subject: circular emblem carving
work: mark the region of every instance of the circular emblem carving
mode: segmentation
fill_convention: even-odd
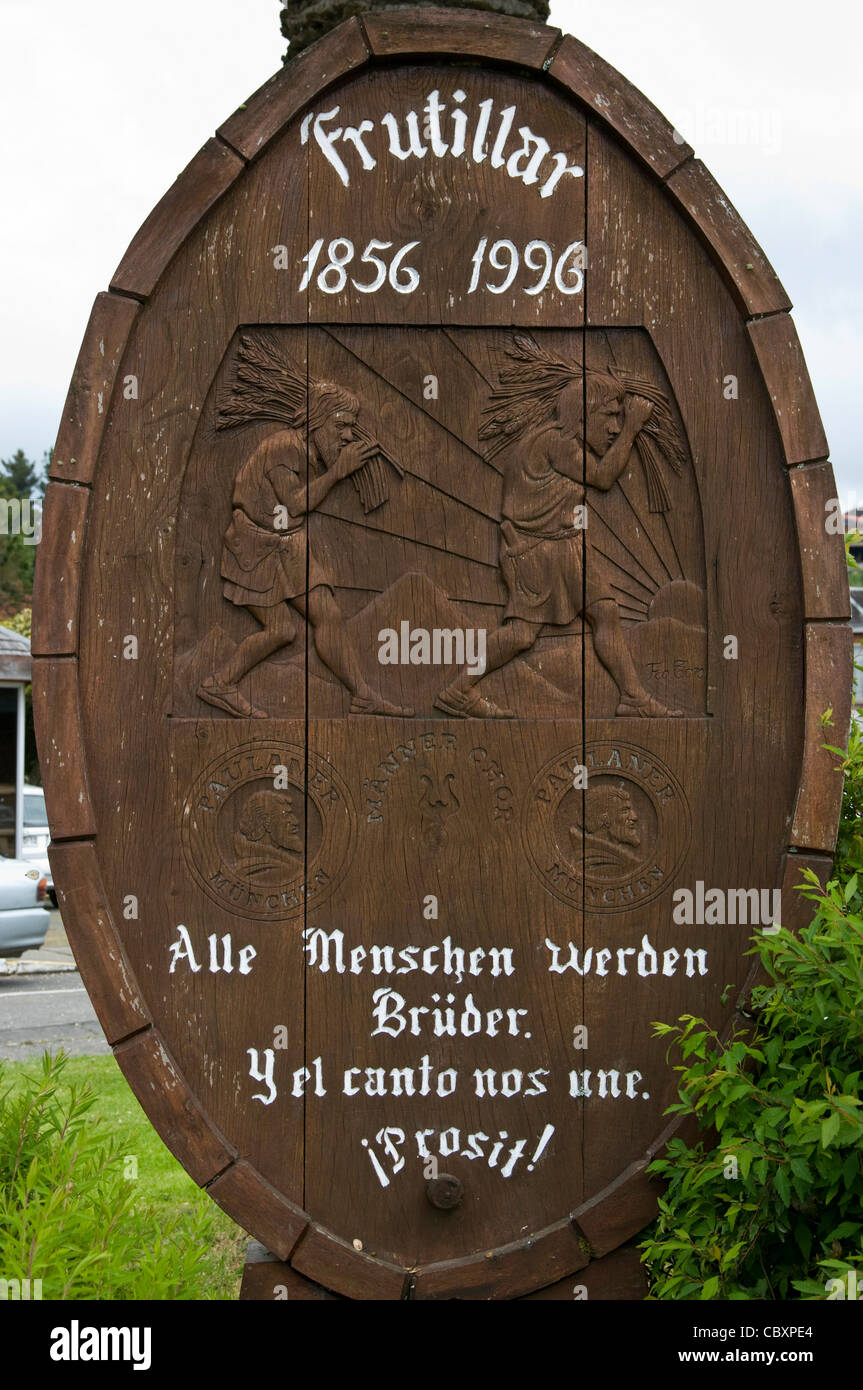
[[[197,882],[214,902],[239,916],[268,921],[281,921],[301,914],[306,901],[312,908],[324,900],[342,877],[353,853],[356,817],[348,788],[331,764],[301,746],[271,741],[251,742],[219,756],[199,775],[183,806],[182,839],[185,858]]]
[[[535,871],[550,893],[575,908],[598,912],[626,911],[651,901],[669,886],[689,847],[690,815],[686,797],[677,779],[655,754],[618,740],[603,740],[565,750],[545,765],[532,783],[523,821],[524,844]],[[587,788],[575,785],[578,765],[587,766]]]

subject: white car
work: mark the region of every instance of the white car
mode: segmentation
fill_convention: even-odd
[[[47,897],[47,883],[45,875],[34,865],[22,860],[0,857],[0,959],[20,956],[26,950],[40,948],[44,942],[50,921],[50,914],[44,905]]]
[[[56,908],[56,902],[52,872],[47,855],[50,833],[45,806],[44,793],[42,787],[24,784],[22,791],[22,844],[20,857],[47,878],[47,894]],[[15,795],[13,786],[0,786],[0,855],[15,856]]]
[[[52,871],[48,859],[47,850],[50,839],[50,831],[45,806],[44,792],[41,787],[24,784],[23,789],[23,826],[21,859],[34,867],[38,867],[47,880],[47,895],[56,907]]]

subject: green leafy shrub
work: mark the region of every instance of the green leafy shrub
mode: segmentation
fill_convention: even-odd
[[[811,870],[801,877],[800,891],[813,902],[815,918],[797,937],[786,931],[755,938],[752,953],[759,956],[771,982],[753,990],[750,1010],[754,1025],[722,1045],[718,1035],[702,1020],[686,1015],[676,1025],[654,1024],[655,1032],[680,1051],[679,1101],[668,1113],[695,1114],[708,1133],[693,1148],[676,1139],[648,1170],[668,1183],[658,1218],[642,1246],[653,1299],[824,1299],[828,1281],[855,1269],[863,1296],[863,1119],[861,1097],[863,1062],[863,890],[863,818],[863,739],[855,723],[843,765],[845,786],[834,876],[823,891]]]
[[[90,1113],[96,1097],[90,1085],[77,1086],[63,1081],[68,1059],[61,1053],[43,1055],[38,1072],[25,1072],[22,1083],[12,1089],[0,1069],[0,1280],[41,1280],[43,1299],[160,1299],[208,1297],[202,1288],[211,1226],[209,1212],[193,1209],[185,1217],[165,1217],[165,1212],[137,1205],[135,1184],[124,1176],[123,1137]]]
[[[30,639],[32,622],[32,609],[27,606],[12,616],[0,616],[0,625],[10,629]]]

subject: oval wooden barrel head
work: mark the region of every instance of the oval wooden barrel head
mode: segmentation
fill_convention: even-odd
[[[695,1013],[726,1033],[751,974],[752,934],[807,921],[797,889],[802,867],[828,874],[842,791],[836,761],[850,721],[851,645],[842,541],[824,525],[835,490],[826,443],[784,291],[760,248],[705,169],[651,103],[577,40],[528,20],[426,9],[355,17],[297,57],[219,128],[150,215],[92,311],[61,426],[38,562],[33,698],[59,891],[77,960],[116,1056],[157,1130],[199,1183],[314,1294],[364,1299],[556,1297],[572,1274],[611,1288],[618,1265],[634,1285],[627,1246],[657,1210],[650,1161],[680,1126],[666,1117],[676,1080],[652,1023]]]

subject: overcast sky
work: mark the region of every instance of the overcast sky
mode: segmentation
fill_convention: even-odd
[[[0,127],[4,135],[5,206],[0,229],[0,457],[20,447],[38,457],[53,441],[75,357],[94,296],[103,287],[144,217],[216,126],[279,66],[284,47],[278,24],[279,0],[74,0],[0,0]],[[856,0],[697,0],[604,0],[591,6],[556,0],[550,21],[585,41],[645,92],[695,147],[762,244],[795,306],[795,317],[824,420],[841,494],[863,503],[860,427],[852,419],[863,357],[861,37]]]

